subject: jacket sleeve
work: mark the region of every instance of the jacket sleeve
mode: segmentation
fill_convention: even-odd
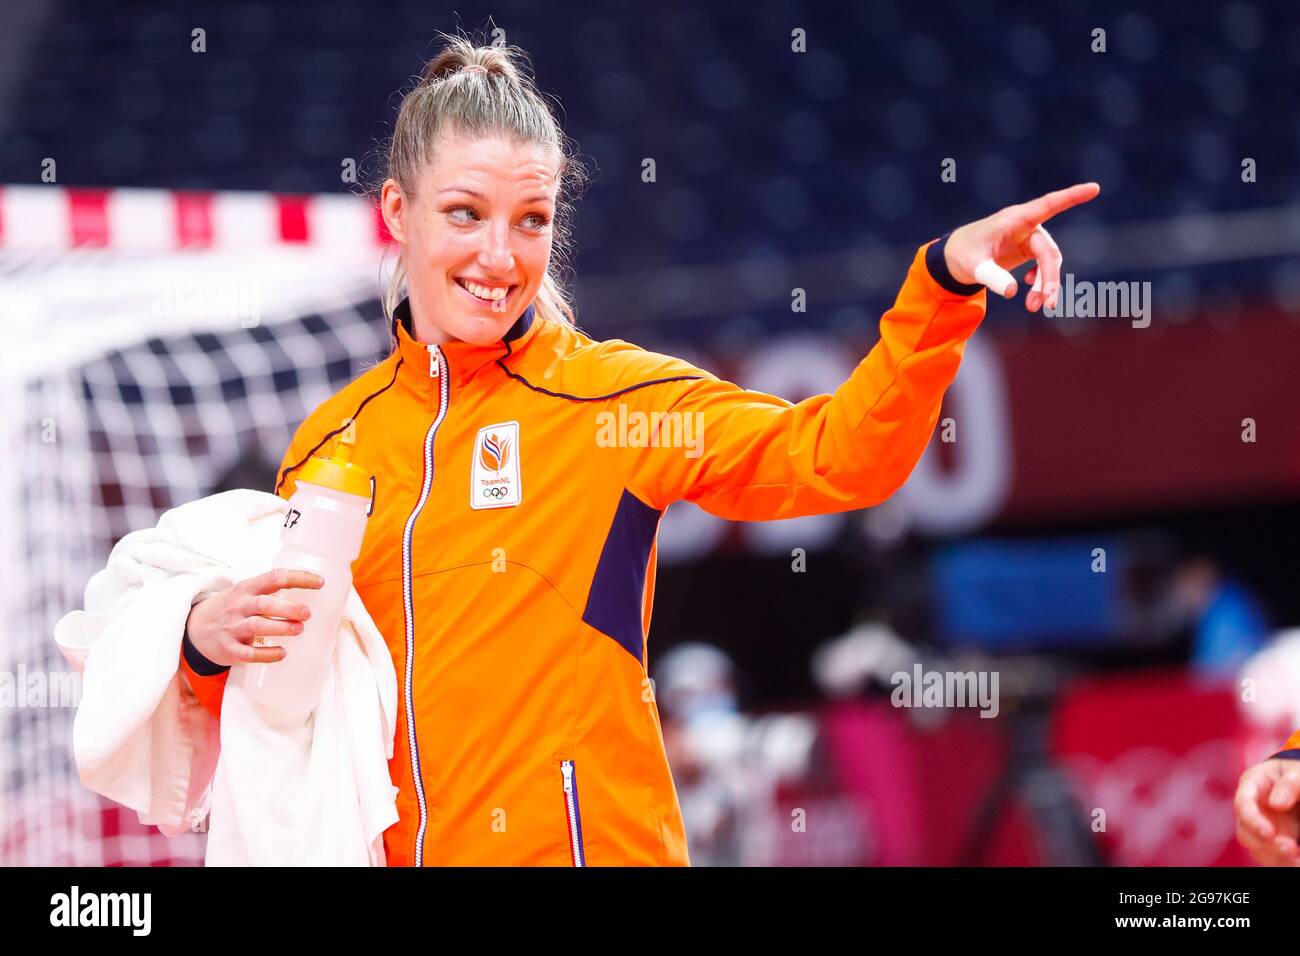
[[[680,499],[692,501],[708,512],[731,520],[771,520],[865,508],[887,499],[905,482],[933,434],[945,390],[955,377],[966,343],[986,313],[985,288],[958,283],[948,271],[943,253],[946,236],[920,247],[894,304],[880,319],[880,339],[833,395],[817,395],[795,404],[782,398],[744,389],[676,359],[649,367],[651,385],[628,391],[620,400],[663,429],[696,436],[694,445],[668,439],[620,443],[618,459],[625,487],[657,511]]]
[[[188,685],[203,706],[215,717],[219,718],[230,667],[215,664],[202,655],[186,636],[183,640],[180,662],[180,669]],[[303,428],[300,427],[284,456],[274,479],[276,492],[286,500],[292,496],[294,485],[291,475],[286,479],[286,471],[298,462],[309,450],[304,447]]]
[[[204,708],[216,718],[220,719],[221,706],[224,696],[224,691],[230,670],[229,666],[218,665],[204,657],[193,645],[187,635],[183,640],[180,664],[181,670],[188,685]]]
[[[1281,750],[1271,756],[1274,758],[1295,759],[1300,759],[1300,730],[1296,730],[1287,740],[1283,745]]]

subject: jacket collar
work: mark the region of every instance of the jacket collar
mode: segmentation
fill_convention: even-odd
[[[467,379],[484,365],[518,351],[530,340],[538,325],[534,304],[530,304],[500,340],[487,346],[460,341],[447,342],[440,347],[447,361],[453,381],[458,383]],[[397,342],[397,347],[403,360],[403,372],[409,374],[412,380],[419,379],[429,383],[430,352],[427,344],[418,340],[414,336],[409,298],[404,298],[394,311],[392,323],[392,332]]]

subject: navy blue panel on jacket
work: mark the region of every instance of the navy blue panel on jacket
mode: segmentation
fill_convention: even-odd
[[[643,662],[642,599],[650,550],[662,512],[651,508],[626,489],[621,498],[601,553],[583,617],[584,622],[614,639],[638,660]]]

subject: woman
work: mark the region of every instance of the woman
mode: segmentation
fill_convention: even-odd
[[[1025,300],[1031,312],[1058,295],[1061,257],[1041,221],[1099,193],[1096,184],[1076,186],[968,225],[919,249],[895,305],[881,320],[881,339],[838,391],[795,404],[727,383],[688,363],[619,341],[595,342],[580,332],[554,274],[563,237],[563,184],[577,173],[558,125],[512,52],[451,37],[400,106],[379,203],[402,265],[386,300],[395,343],[392,354],[317,408],[299,428],[281,465],[275,491],[291,496],[297,470],[315,451],[328,455],[348,419],[356,421],[354,461],[376,476],[373,510],[353,584],[391,647],[404,698],[392,772],[401,820],[384,835],[389,864],[689,864],[683,827],[647,669],[646,638],[651,616],[658,522],[669,504],[683,498],[729,520],[765,520],[865,508],[885,500],[905,481],[933,433],[943,395],[986,308],[975,267],[991,258],[1008,298],[1016,292],[1008,270],[1034,258],[1044,281]],[[278,660],[283,650],[257,646],[257,637],[299,634],[305,609],[278,591],[313,586],[314,575],[273,572],[196,604],[189,622],[183,670],[208,709],[218,712],[224,666]]]

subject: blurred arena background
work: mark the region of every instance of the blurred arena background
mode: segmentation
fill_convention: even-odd
[[[765,524],[734,525],[679,503],[664,519],[650,661],[696,865],[1052,864],[1207,865],[1246,862],[1234,841],[1230,797],[1238,775],[1300,724],[1300,454],[1300,114],[1300,14],[1292,3],[1208,1],[1150,6],[1064,2],[645,4],[562,5],[321,2],[33,3],[0,4],[0,390],[4,529],[0,571],[0,864],[197,864],[204,834],[169,840],[80,786],[69,748],[77,687],[50,634],[119,538],[177,504],[230,487],[272,488],[274,468],[299,420],[388,349],[379,300],[386,238],[362,194],[401,88],[432,53],[434,31],[493,31],[525,49],[594,174],[577,207],[574,293],[583,330],[685,357],[745,386],[796,400],[835,389],[865,352],[918,244],[998,208],[1077,181],[1098,180],[1104,195],[1052,229],[1077,282],[1150,282],[1149,320],[1034,315],[997,300],[968,351],[927,455],[902,493],[870,511]],[[897,674],[997,674],[996,717],[973,708],[898,707]],[[806,290],[807,311],[791,310],[793,288]],[[657,181],[641,181],[645,157],[656,159]]]

